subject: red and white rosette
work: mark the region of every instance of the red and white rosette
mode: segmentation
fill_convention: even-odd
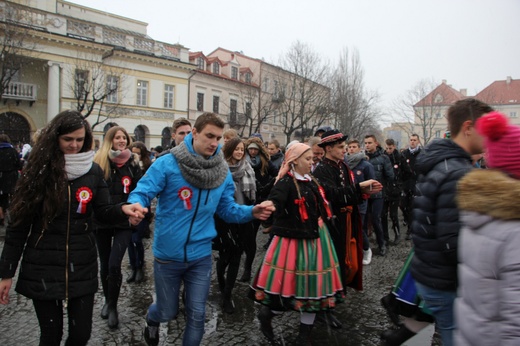
[[[123,185],[123,191],[126,195],[127,194],[131,191],[129,191],[132,180],[131,179],[129,176],[123,176],[121,181]]]
[[[92,200],[93,194],[89,187],[82,187],[77,190],[76,195],[76,199],[78,200],[79,204],[77,209],[77,213],[84,214],[86,213],[88,201],[89,202]]]
[[[191,199],[193,195],[191,188],[185,186],[180,189],[179,188],[178,194],[180,199],[183,201],[185,209],[187,210],[191,210],[192,206],[191,201]]]

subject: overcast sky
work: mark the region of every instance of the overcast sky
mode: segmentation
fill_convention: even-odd
[[[343,48],[357,49],[364,69],[367,88],[381,94],[381,107],[386,107],[422,79],[433,79],[440,82],[444,79],[456,89],[466,88],[471,96],[496,80],[505,80],[508,75],[515,79],[520,78],[520,0],[270,0],[221,0],[217,1],[161,0],[70,0],[76,3],[149,23],[148,35],[159,41],[182,44],[192,51],[202,51],[207,55],[218,46],[276,63],[280,55],[296,40],[307,43],[325,58],[335,62]]]

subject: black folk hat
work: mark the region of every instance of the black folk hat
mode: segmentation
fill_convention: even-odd
[[[348,137],[348,135],[344,135],[340,132],[337,130],[329,130],[322,135],[321,140],[321,142],[317,145],[323,148],[328,145],[334,145],[334,144],[346,141]]]

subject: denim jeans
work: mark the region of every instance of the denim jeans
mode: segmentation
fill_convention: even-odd
[[[380,249],[386,245],[383,234],[381,216],[384,202],[383,198],[369,198],[368,201],[367,213],[365,215],[363,225],[363,230],[368,233],[369,215],[372,222],[373,229],[376,236],[377,242]]]
[[[156,292],[156,302],[149,307],[147,318],[147,324],[158,326],[160,322],[167,322],[173,319],[177,316],[179,307],[180,285],[182,280],[184,282],[186,321],[186,327],[183,338],[183,346],[199,345],[204,334],[205,308],[209,291],[211,277],[212,263],[212,257],[210,255],[190,262],[163,261],[159,259],[155,259],[154,264],[155,288]]]
[[[430,310],[434,317],[437,328],[440,332],[443,346],[451,346],[454,344],[453,339],[453,332],[456,327],[453,308],[454,301],[457,295],[457,291],[445,291],[432,288],[416,282],[418,293],[424,301],[427,309]]]

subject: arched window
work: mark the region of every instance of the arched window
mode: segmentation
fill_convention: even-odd
[[[142,125],[138,125],[134,130],[134,140],[136,141],[140,141],[144,143],[145,143],[145,138],[146,132]]]
[[[30,126],[28,122],[24,117],[19,114],[12,112],[6,112],[0,114],[0,134],[7,134],[11,140],[11,144],[14,146],[22,145],[27,143],[31,143],[31,133]]]
[[[113,127],[118,126],[118,124],[114,122],[110,122],[106,124],[103,130],[104,133],[106,134],[106,133],[109,129]]]
[[[171,134],[171,130],[169,127],[165,127],[162,131],[162,133],[161,146],[164,148],[169,147],[172,139]]]

